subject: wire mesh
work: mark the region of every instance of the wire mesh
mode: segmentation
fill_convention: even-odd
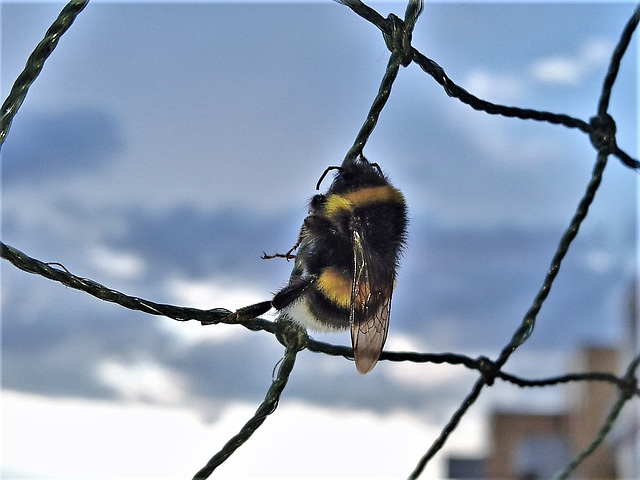
[[[446,74],[443,68],[412,46],[412,31],[423,9],[422,1],[410,0],[403,20],[391,13],[386,19],[372,8],[357,0],[340,0],[352,11],[378,28],[391,55],[378,92],[362,127],[345,158],[351,158],[361,154],[391,94],[391,90],[401,68],[415,63],[445,89],[446,94],[475,109],[489,114],[525,120],[545,122],[579,130],[587,135],[596,152],[596,159],[590,180],[570,222],[560,240],[543,282],[518,327],[495,360],[484,357],[475,358],[453,353],[439,354],[412,352],[382,352],[382,361],[462,365],[479,373],[477,381],[408,477],[419,478],[427,464],[441,449],[485,388],[500,380],[525,388],[554,386],[572,382],[606,382],[618,388],[618,397],[591,443],[570,462],[556,478],[569,478],[580,463],[598,447],[616,422],[624,405],[634,397],[640,397],[637,373],[640,353],[631,361],[625,373],[619,376],[608,372],[576,373],[541,379],[519,378],[502,370],[510,357],[530,336],[534,329],[538,314],[553,286],[565,257],[577,235],[595,197],[610,156],[614,156],[625,165],[633,169],[640,168],[640,163],[616,144],[616,124],[608,112],[609,101],[620,65],[640,19],[640,7],[636,8],[623,31],[611,59],[603,85],[596,115],[587,121],[563,114],[495,104],[476,97],[454,83]],[[353,352],[350,348],[332,345],[314,340],[301,328],[288,322],[274,322],[258,317],[270,308],[270,302],[264,302],[232,312],[223,308],[204,310],[157,303],[122,293],[89,279],[74,275],[60,263],[46,263],[33,258],[6,244],[0,242],[0,256],[22,270],[85,292],[101,300],[115,303],[126,308],[181,321],[195,320],[205,325],[224,323],[241,325],[253,331],[265,331],[274,335],[285,348],[284,357],[263,402],[243,427],[196,473],[194,478],[207,478],[244,443],[276,408],[295,364],[296,354],[304,349],[314,352],[353,359]],[[71,1],[62,11],[28,59],[25,69],[17,78],[3,106],[0,122],[0,149],[8,133],[13,118],[25,99],[29,89],[63,35],[86,5],[87,1]]]

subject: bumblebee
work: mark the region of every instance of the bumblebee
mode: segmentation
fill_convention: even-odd
[[[407,221],[407,208],[402,193],[391,185],[377,163],[371,163],[362,156],[344,161],[343,165],[328,167],[319,180],[316,189],[331,169],[337,172],[326,194],[316,194],[309,203],[309,214],[304,220],[296,245],[287,253],[264,258],[282,257],[296,260],[288,285],[276,293],[271,304],[281,315],[315,331],[334,331],[350,329],[356,367],[359,373],[365,374],[372,370],[378,361],[387,337],[392,297],[400,254],[405,244]]]

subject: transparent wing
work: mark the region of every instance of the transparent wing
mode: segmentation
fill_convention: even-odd
[[[387,337],[394,277],[394,271],[385,269],[372,264],[363,233],[357,227],[352,229],[354,267],[352,287],[350,317],[352,343],[357,371],[361,374],[365,374],[372,370],[378,361]]]

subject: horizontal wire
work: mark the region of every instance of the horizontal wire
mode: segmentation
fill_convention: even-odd
[[[589,134],[592,143],[599,153],[590,182],[567,229],[561,239],[541,287],[520,325],[495,361],[482,357],[475,359],[454,353],[382,352],[380,359],[388,361],[460,365],[479,371],[481,376],[412,472],[410,478],[417,478],[431,458],[440,450],[485,386],[491,386],[496,378],[523,387],[542,387],[580,381],[607,382],[619,388],[619,397],[592,443],[569,464],[558,478],[566,478],[603,440],[615,422],[623,406],[631,397],[640,396],[635,370],[640,362],[640,355],[631,362],[624,377],[605,372],[572,373],[543,379],[524,379],[502,371],[503,366],[518,347],[530,337],[537,315],[548,295],[570,245],[575,238],[598,188],[610,153],[632,168],[640,168],[640,163],[617,146],[615,139],[615,123],[606,111],[621,61],[640,19],[640,4],[635,10],[625,27],[611,58],[598,105],[598,115],[587,122],[568,115],[491,103],[475,96],[453,82],[441,66],[411,46],[411,33],[423,6],[422,1],[412,0],[408,3],[404,21],[392,14],[385,18],[359,0],[338,0],[381,30],[391,56],[377,95],[353,146],[344,159],[360,154],[373,130],[389,96],[400,67],[414,62],[443,87],[446,93],[475,109],[489,114],[521,119],[540,121],[577,129]],[[338,346],[315,341],[298,326],[279,321],[273,322],[258,317],[271,307],[269,300],[233,312],[222,307],[205,310],[159,303],[131,296],[71,273],[62,264],[55,262],[46,263],[31,257],[10,246],[0,242],[0,255],[21,270],[41,276],[129,309],[167,317],[179,321],[198,320],[204,325],[223,323],[242,325],[251,330],[272,332],[285,347],[285,353],[276,377],[255,414],[197,474],[195,478],[206,478],[240,446],[244,443],[275,409],[294,366],[297,352],[305,348],[311,351],[353,359],[353,350],[349,347]],[[2,106],[0,121],[0,149],[4,142],[14,117],[24,100],[30,87],[41,71],[46,60],[56,47],[60,38],[68,29],[87,4],[87,0],[72,0],[64,8],[30,56]]]

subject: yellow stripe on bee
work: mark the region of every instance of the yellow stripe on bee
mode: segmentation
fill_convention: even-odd
[[[318,279],[318,289],[330,300],[335,304],[341,307],[349,309],[351,306],[352,284],[352,279],[335,268],[329,267],[324,270],[320,275]],[[360,288],[356,290],[356,304],[361,306],[364,305],[366,299],[369,294],[368,284],[362,283]]]
[[[351,302],[351,297],[352,281],[349,276],[343,274],[335,268],[325,268],[319,277],[317,285],[319,290],[329,299],[338,306],[346,308],[350,308]]]
[[[343,211],[347,211],[352,210],[356,207],[368,204],[389,202],[396,203],[404,203],[404,199],[400,191],[394,188],[390,185],[384,185],[384,186],[365,188],[353,191],[343,195],[337,194],[333,194],[328,197],[325,206],[325,213],[329,218]]]

